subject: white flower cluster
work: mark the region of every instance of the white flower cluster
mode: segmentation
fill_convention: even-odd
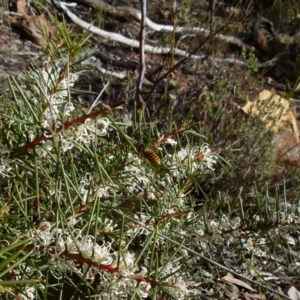
[[[253,233],[251,234],[249,234],[248,238],[242,238],[241,241],[243,245],[243,248],[249,253],[253,254],[258,257],[267,257],[268,253],[266,252],[267,248],[266,238],[259,237],[259,234]]]
[[[144,282],[138,285],[136,278],[147,275],[147,269],[143,267],[140,273],[135,262],[135,254],[128,252],[119,253],[113,250],[112,244],[105,242],[101,245],[97,244],[91,236],[85,236],[81,230],[75,229],[71,232],[65,229],[63,230],[48,222],[44,222],[37,231],[31,231],[28,233],[31,237],[35,246],[35,251],[38,257],[43,256],[49,256],[48,264],[54,277],[60,278],[63,273],[70,272],[76,273],[89,279],[94,279],[96,274],[100,275],[102,279],[99,288],[99,292],[102,296],[109,295],[114,299],[121,298],[131,292],[135,292],[143,298],[147,297],[151,286],[148,282]],[[67,257],[72,254],[77,254],[86,259],[91,263],[84,265],[84,269],[80,269],[80,265],[73,256]],[[71,230],[75,224],[74,220],[70,220],[69,227]]]
[[[205,169],[205,168],[209,169],[213,171],[214,170],[213,166],[217,161],[216,155],[212,154],[212,152],[208,145],[209,144],[204,143],[201,147],[196,146],[191,148],[189,147],[182,148],[181,150],[169,156],[171,160],[170,160],[169,164],[171,165],[184,166],[188,165],[190,167],[190,171],[193,172]],[[175,168],[175,175],[179,174],[178,173]]]
[[[32,279],[33,275],[36,279],[37,275],[37,274],[33,272],[32,268],[30,267],[26,264],[19,264],[18,269],[14,269],[14,275],[16,280],[28,280]],[[18,295],[20,299],[28,300],[32,300],[36,299],[36,296],[37,290],[35,286],[30,286],[28,285],[23,288]],[[39,272],[38,271],[38,276],[40,279],[43,275]],[[43,289],[43,286],[39,284],[39,288]]]
[[[63,120],[62,116],[69,116],[74,109],[73,104],[67,101],[68,94],[70,89],[78,78],[78,75],[69,73],[65,76],[62,71],[61,67],[57,66],[50,66],[48,62],[45,62],[42,70],[33,70],[29,72],[29,77],[36,82],[36,85],[32,85],[34,90],[39,97],[34,99],[37,105],[46,107],[43,113],[41,122],[44,129],[52,130],[58,125],[57,122]]]
[[[174,264],[169,263],[164,269],[164,274],[166,274],[167,278],[166,282],[168,286],[167,289],[170,294],[171,295],[176,299],[181,300],[194,297],[200,294],[199,290],[196,289],[191,286],[189,286],[193,284],[189,281],[190,285],[187,284],[186,280],[183,279],[183,275],[188,275],[186,274],[179,273],[181,265],[177,266]]]
[[[23,291],[22,290],[21,299],[28,300],[32,300],[36,299],[35,295],[36,293],[36,289],[33,287],[25,287]]]
[[[43,222],[37,230],[32,230],[27,234],[32,238],[36,255],[38,257],[45,256],[49,258],[47,263],[53,275],[59,279],[66,273],[75,273],[89,280],[94,280],[96,275],[101,279],[97,288],[99,299],[125,299],[126,295],[135,293],[141,298],[147,298],[151,292],[151,279],[147,280],[148,272],[146,260],[143,267],[138,267],[135,258],[135,254],[131,252],[116,252],[112,243],[104,242],[101,245],[95,242],[93,237],[85,235],[80,229],[75,229],[76,220],[72,217],[68,223],[69,230],[63,230],[54,225],[49,222]],[[198,294],[190,281],[186,279],[186,274],[182,274],[180,270],[181,266],[179,261],[170,262],[160,270],[160,278],[166,278],[162,284],[175,299],[184,299],[188,296],[194,296]],[[107,229],[111,232],[115,229],[110,219],[105,221]],[[89,263],[84,263],[82,268],[82,260],[76,262],[76,257],[87,259]],[[148,234],[152,228],[142,232]],[[102,228],[105,228],[105,224],[101,224]]]
[[[121,182],[126,182],[127,190],[132,193],[147,192],[148,198],[155,199],[160,197],[157,192],[157,185],[165,187],[172,186],[172,190],[175,195],[178,191],[178,187],[174,179],[186,178],[187,172],[191,173],[200,172],[204,169],[214,170],[213,166],[217,161],[216,155],[212,154],[210,149],[207,144],[203,144],[201,147],[185,148],[182,149],[172,155],[168,155],[164,160],[165,167],[169,171],[163,177],[159,177],[155,170],[150,169],[144,161],[140,157],[133,153],[129,153],[127,159],[127,164],[124,169],[120,171],[118,175]],[[110,195],[118,193],[119,186],[109,187]],[[165,143],[176,145],[176,142],[169,138]],[[182,199],[178,199],[178,202],[183,202],[185,195],[181,195]],[[104,195],[108,195],[107,191],[102,190]],[[109,159],[114,160],[113,154]]]
[[[39,99],[35,95],[35,103],[44,109],[41,116],[39,116],[41,125],[44,130],[44,135],[46,138],[42,143],[41,147],[37,147],[36,150],[40,157],[46,156],[52,149],[60,143],[63,152],[67,151],[73,148],[75,143],[88,144],[99,136],[106,135],[109,124],[109,120],[105,118],[86,119],[82,124],[73,125],[69,128],[65,129],[65,122],[69,120],[72,112],[75,108],[72,102],[70,102],[68,98],[70,89],[78,78],[77,74],[70,73],[64,74],[59,66],[50,66],[45,62],[43,70],[31,71],[28,75],[37,83],[34,87],[36,94],[40,96]],[[31,142],[37,137],[33,134],[31,134]]]
[[[3,177],[8,177],[12,168],[11,167],[10,165],[14,163],[14,160],[12,159],[1,158],[0,161],[0,175]]]

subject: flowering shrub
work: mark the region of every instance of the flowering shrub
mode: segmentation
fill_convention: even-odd
[[[144,299],[148,297],[159,299],[196,299],[210,294],[214,299],[219,297],[219,268],[227,269],[213,260],[230,262],[237,269],[246,272],[250,264],[253,277],[258,274],[254,258],[263,260],[265,266],[269,257],[274,261],[268,245],[269,241],[279,239],[282,227],[299,222],[299,209],[290,204],[270,201],[268,197],[259,196],[254,210],[244,208],[242,200],[223,197],[230,188],[221,191],[223,196],[207,199],[200,183],[206,182],[211,187],[217,180],[226,182],[223,177],[227,166],[218,154],[221,149],[212,149],[201,134],[200,126],[190,124],[188,119],[179,124],[172,124],[164,127],[156,124],[137,111],[133,111],[134,121],[124,122],[126,103],[122,102],[108,105],[102,101],[101,96],[106,86],[91,105],[78,101],[73,97],[72,90],[80,78],[72,64],[75,60],[74,44],[69,40],[70,48],[66,59],[51,52],[42,68],[32,67],[27,71],[24,82],[27,91],[12,78],[10,84],[13,97],[2,104],[0,120],[0,237],[0,253],[4,261],[0,266],[0,293],[20,299],[84,299]],[[289,270],[297,272],[300,263],[294,262],[289,265]],[[291,234],[288,240],[291,245],[295,240]],[[212,195],[219,194],[217,189]],[[213,273],[215,265],[218,270]]]
[[[25,299],[37,299],[49,284],[45,279],[48,271],[57,281],[76,273],[83,281],[95,282],[96,278],[100,278],[94,290],[99,299],[121,299],[133,294],[142,299],[160,290],[177,299],[197,294],[191,275],[182,271],[181,261],[189,258],[179,249],[160,253],[160,257],[155,258],[156,252],[165,247],[169,243],[162,237],[172,231],[174,235],[185,235],[183,229],[192,209],[189,195],[193,181],[207,171],[211,171],[218,158],[200,138],[195,145],[178,146],[177,137],[185,132],[186,128],[175,129],[166,136],[154,136],[149,140],[153,153],[148,157],[136,146],[142,133],[135,136],[128,135],[128,126],[121,121],[122,113],[113,112],[122,108],[123,103],[96,109],[98,102],[89,107],[73,100],[70,91],[78,78],[63,61],[47,60],[42,69],[32,68],[27,72],[27,84],[31,89],[26,95],[15,81],[11,83],[16,107],[6,107],[8,122],[4,122],[10,141],[8,145],[2,144],[0,175],[7,180],[0,187],[7,190],[6,197],[14,197],[14,203],[8,203],[10,214],[20,214],[22,221],[14,224],[14,239],[29,238],[23,243],[28,256],[36,261],[31,267],[21,259],[18,268],[12,267],[10,277],[17,279],[20,273],[28,283],[19,294]],[[15,182],[15,178],[22,178],[22,188]],[[9,238],[4,240],[9,245],[13,244],[13,240]],[[33,284],[32,278],[38,279],[39,284]],[[139,241],[139,251],[133,246]],[[159,164],[155,165],[155,159],[159,159]],[[19,190],[15,195],[14,189]]]

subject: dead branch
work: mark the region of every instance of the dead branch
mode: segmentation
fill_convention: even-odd
[[[142,17],[142,13],[138,10],[131,7],[123,6],[113,6],[106,3],[100,0],[80,0],[79,2],[90,6],[98,10],[102,10],[104,12],[116,17],[129,17],[129,16],[133,17],[139,21],[141,21]],[[152,21],[147,17],[145,19],[145,23],[148,28],[158,32],[165,32],[188,33],[194,33],[202,35],[206,37],[210,35],[211,31],[207,29],[199,27],[184,27],[176,26],[175,28],[171,25],[164,25],[158,24]],[[221,34],[216,34],[215,38],[228,43],[233,44],[239,47],[247,49],[251,49],[253,47],[246,44],[240,39],[236,37],[232,36],[228,36]]]
[[[120,34],[103,30],[83,20],[82,20],[69,10],[67,6],[59,0],[52,0],[58,8],[64,12],[74,23],[89,31],[102,37],[108,40],[118,42],[129,46],[135,48],[139,48],[140,42],[137,40],[130,39]],[[244,66],[248,64],[243,61],[235,59],[219,58],[213,57],[206,55],[198,55],[194,54],[192,55],[188,52],[177,48],[163,47],[152,46],[145,43],[144,47],[144,51],[155,54],[168,54],[172,52],[176,55],[186,57],[197,60],[207,59],[211,59],[212,61],[219,62],[230,63],[239,65]],[[267,66],[272,65],[276,62],[277,58],[273,59],[263,63],[259,63],[256,65],[260,68],[263,68]]]

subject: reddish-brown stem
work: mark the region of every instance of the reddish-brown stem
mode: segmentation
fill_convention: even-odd
[[[62,253],[59,256],[75,260],[77,262],[87,264],[87,265],[96,267],[102,270],[104,270],[112,274],[115,273],[119,273],[118,269],[110,265],[99,264],[95,262],[88,258],[86,258],[79,254],[75,253],[70,253],[66,251]],[[149,278],[139,275],[130,275],[129,277],[134,280],[138,282],[147,282],[151,284],[152,286],[156,286],[159,285],[159,282],[153,279]]]
[[[86,115],[78,117],[72,120],[66,122],[55,129],[54,133],[58,133],[69,128],[74,125],[82,124],[88,119],[93,119],[97,117],[101,116],[118,107],[122,106],[125,102],[121,102],[116,104],[109,107],[104,108],[98,111],[90,113]],[[37,137],[31,142],[26,143],[24,146],[14,149],[11,153],[10,157],[13,158],[24,154],[28,152],[28,150],[34,148],[34,147],[39,145],[43,142],[52,138],[53,133],[46,131],[45,133]]]

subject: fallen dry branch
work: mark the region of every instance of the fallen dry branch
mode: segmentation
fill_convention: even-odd
[[[133,48],[139,48],[140,44],[139,40],[134,40],[113,32],[109,32],[101,29],[81,19],[69,10],[66,4],[58,0],[52,0],[56,7],[65,13],[70,19],[73,22],[79,26],[87,30],[108,40],[121,43]],[[149,53],[158,54],[168,54],[172,53],[179,56],[188,57],[196,60],[209,59],[216,62],[234,64],[242,66],[249,66],[246,62],[236,59],[212,57],[207,55],[200,55],[192,54],[192,55],[188,52],[177,48],[152,46],[145,43],[144,47],[144,51]],[[271,60],[263,63],[258,63],[256,67],[263,68],[272,65],[277,61],[277,57]]]
[[[87,60],[89,61],[86,61],[82,62],[82,65],[94,68],[95,69],[100,72],[100,73],[105,75],[114,77],[120,79],[124,79],[128,77],[128,75],[126,71],[120,72],[119,73],[117,72],[110,71],[105,68],[102,68],[100,63],[99,60],[93,61]]]
[[[118,42],[134,48],[139,48],[140,42],[137,40],[130,39],[120,34],[103,30],[83,20],[82,20],[69,10],[67,6],[63,3],[58,0],[53,0],[54,3],[76,24],[83,28],[108,40]],[[173,52],[175,55],[182,56],[186,56],[190,54],[186,51],[175,48],[165,47],[160,47],[148,45],[146,43],[145,47],[145,51],[156,54],[168,54]],[[199,55],[192,55],[191,58],[196,59],[202,59],[206,57],[205,55],[197,56]]]
[[[113,6],[106,3],[100,0],[80,0],[79,2],[109,14],[115,17],[133,17],[139,21],[143,20],[142,19],[142,13],[138,10],[131,7],[125,6]],[[166,25],[158,24],[154,22],[147,17],[145,19],[145,23],[148,28],[158,32],[164,32],[187,33],[193,33],[202,35],[206,37],[211,35],[211,30],[199,27],[184,27],[178,26],[174,27],[173,25]],[[240,39],[236,37],[232,36],[228,36],[221,34],[215,34],[214,38],[218,39],[245,49],[251,49],[252,47],[246,44]]]

